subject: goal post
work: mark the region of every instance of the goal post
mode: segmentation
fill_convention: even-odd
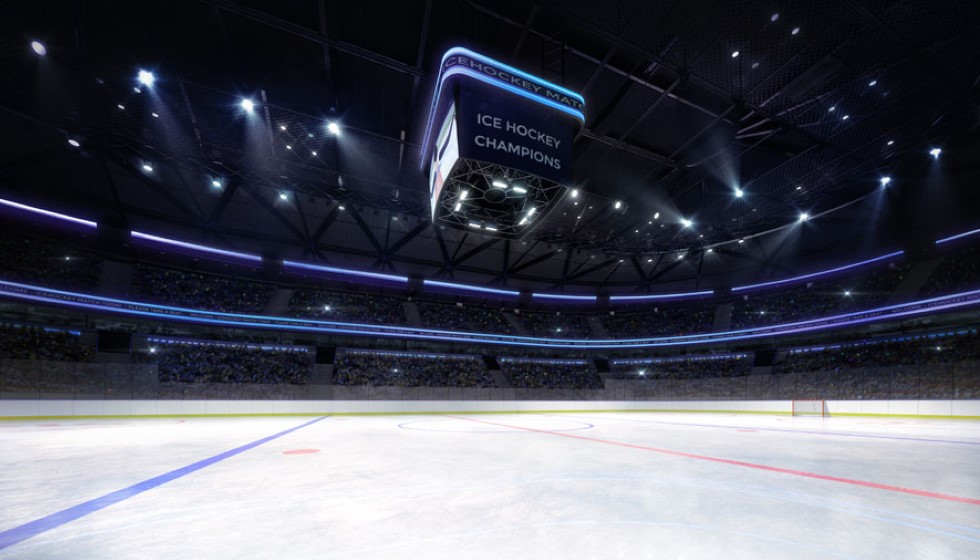
[[[792,416],[818,416],[822,417],[829,416],[825,400],[804,399],[802,400],[792,400]]]

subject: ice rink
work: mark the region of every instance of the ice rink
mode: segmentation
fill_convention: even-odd
[[[798,418],[762,414],[584,413],[517,414],[3,421],[0,430],[0,558],[426,558],[689,558],[899,558],[974,559],[980,557],[980,421],[883,418]]]

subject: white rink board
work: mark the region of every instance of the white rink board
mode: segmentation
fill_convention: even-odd
[[[0,417],[143,416],[286,414],[413,413],[464,412],[631,410],[738,411],[783,414],[791,414],[792,401],[470,401],[448,400],[415,401],[393,400],[389,401],[371,400],[346,401],[342,400],[276,400],[57,400],[26,400],[4,399],[0,401]],[[870,401],[831,401],[826,402],[830,415],[848,414],[951,416],[980,416],[980,400],[920,400]]]

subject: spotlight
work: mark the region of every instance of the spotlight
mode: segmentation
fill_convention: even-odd
[[[465,200],[468,196],[468,190],[465,189],[461,191],[459,195],[459,200]]]
[[[339,136],[341,132],[339,125],[335,122],[330,122],[327,126],[327,131],[336,136]]]
[[[770,19],[771,22],[775,22],[779,19],[780,15],[779,13],[773,13]]]
[[[311,154],[313,157],[317,157],[318,156],[318,152],[312,149]]]
[[[804,212],[799,214],[799,222],[805,222],[809,220],[809,214]]]
[[[292,150],[292,146],[288,144],[285,146],[287,150]]]
[[[536,212],[537,208],[536,207],[532,207],[528,210],[527,215],[527,216],[531,216]]]
[[[850,297],[851,295],[851,291],[849,290],[845,290],[843,294],[844,294],[845,297]]]
[[[887,147],[888,146],[891,146],[895,144],[894,140],[890,140],[886,142]]]
[[[150,346],[149,351],[151,354],[155,354],[157,350],[157,348],[155,347],[151,347]]]
[[[143,170],[148,173],[153,173],[154,169],[152,165],[148,163],[143,163],[142,168]]]
[[[159,118],[159,114],[155,112],[152,112],[151,115],[155,118]]]
[[[280,200],[284,201],[288,200],[288,194],[285,192],[280,192],[279,195],[278,194]]]
[[[247,98],[243,98],[240,103],[240,105],[245,112],[250,114],[253,113],[255,107],[254,103],[251,99]]]
[[[622,207],[622,202],[620,201],[615,201],[614,206],[614,208],[618,210],[619,209]]]
[[[500,189],[506,189],[508,185],[505,181],[498,179],[496,179],[492,181],[492,186],[493,186]]]
[[[324,305],[324,311],[329,312],[331,310],[331,306],[328,304],[326,305]]]
[[[76,148],[80,147],[80,142],[73,138],[69,138],[67,141],[69,145]]]
[[[795,36],[795,35],[799,34],[800,30],[800,27],[796,27],[792,29],[791,34]]]
[[[121,104],[117,104],[117,108],[120,110],[125,110],[125,106]]]
[[[881,178],[880,179],[880,183],[882,187],[886,187],[892,180],[890,176],[886,176]]]
[[[706,252],[709,253],[709,254],[714,252],[714,249],[712,248],[708,248]]]
[[[279,127],[281,131],[286,131],[287,129],[286,125],[280,125]]]
[[[689,219],[685,218],[681,218],[681,223],[685,229],[686,228],[690,227],[693,225],[693,221]]]
[[[138,72],[137,77],[137,81],[141,84],[148,87],[152,87],[155,82],[155,77],[152,72],[140,69]]]
[[[731,52],[731,56],[732,58],[736,58],[739,56],[740,52],[738,50]]]
[[[743,197],[744,193],[744,191],[740,188],[736,188],[734,192],[734,197],[739,198]]]
[[[39,56],[45,56],[47,52],[46,48],[44,44],[38,41],[32,41],[31,46],[32,50]]]
[[[849,119],[849,115],[844,115],[842,118],[842,120],[847,120]]]
[[[461,202],[457,202],[454,207],[454,211],[457,212],[458,212],[461,210],[462,204]]]
[[[654,220],[659,220],[660,214],[661,213],[657,212],[654,215]]]
[[[512,189],[513,192],[520,194],[526,194],[527,190],[525,188],[518,186],[514,186]]]
[[[344,211],[346,210],[345,206],[341,205],[339,205],[337,210]]]
[[[221,188],[222,184],[221,180],[217,179],[213,179],[211,182],[212,187],[217,188]]]
[[[746,241],[743,239],[739,239],[738,242],[738,244],[742,244]]]
[[[870,87],[872,87],[876,85],[877,84],[877,80],[871,80],[868,85]]]
[[[836,106],[832,106],[828,108],[828,112],[834,112],[836,110]]]
[[[579,192],[578,189],[572,189],[570,193],[571,198],[576,198],[579,196]]]
[[[754,69],[758,68],[760,64],[759,62],[756,62],[752,64],[751,68]]]
[[[929,151],[929,153],[934,159],[938,159],[943,149],[939,148],[934,148]]]

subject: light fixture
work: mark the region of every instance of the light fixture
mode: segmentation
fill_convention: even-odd
[[[799,191],[802,190],[802,186],[801,185],[797,185],[795,189],[795,190]]]
[[[736,50],[731,53],[731,57],[733,58],[737,58],[739,55],[741,53],[737,50]]]
[[[331,306],[328,304],[326,305],[324,305],[324,311],[329,312],[331,310]]]
[[[890,140],[886,142],[887,147],[888,146],[890,146],[894,145],[895,141],[894,140]]]
[[[513,188],[512,186],[512,191],[519,194],[526,194],[527,190],[525,188],[518,186],[514,186]]]
[[[278,196],[279,196],[279,199],[283,201],[288,200],[288,194],[285,192],[280,192]]]
[[[800,30],[800,27],[794,27],[791,32],[791,35],[795,35],[799,34]]]
[[[495,187],[501,189],[506,189],[508,185],[507,184],[507,183],[502,180],[498,179],[494,179],[491,184]]]
[[[287,150],[292,150],[292,146],[288,144],[285,146]]]
[[[482,226],[478,223],[474,222],[470,222],[469,221],[468,226],[472,228],[478,229]]]
[[[531,216],[536,212],[537,208],[536,207],[532,207],[528,210],[527,215],[527,216]]]
[[[32,50],[39,56],[45,56],[47,52],[46,48],[44,44],[38,41],[32,41],[31,46]]]
[[[317,157],[318,155],[317,151],[312,149],[311,154],[313,157]]]
[[[125,106],[122,104],[117,104],[117,108],[120,110],[125,110]]]
[[[799,214],[799,222],[805,222],[809,220],[809,214],[804,212]]]
[[[148,87],[152,87],[155,82],[155,76],[152,72],[140,69],[137,75],[137,81],[141,84]]]
[[[282,123],[279,127],[281,131],[286,131],[287,129],[286,125],[282,125]]]
[[[144,163],[143,165],[142,163],[142,168],[145,172],[149,173],[153,173],[154,169],[152,165],[148,163]]]
[[[770,19],[771,22],[775,22],[779,19],[780,15],[779,13],[773,13]]]
[[[618,210],[619,209],[622,207],[622,202],[617,200],[614,204],[614,208]]]
[[[339,136],[341,132],[339,125],[335,122],[329,122],[327,126],[327,131],[336,136]]]
[[[654,220],[658,220],[660,216],[660,214],[659,212],[655,212],[654,216]]]
[[[240,103],[241,108],[247,113],[251,114],[254,110],[255,106],[254,102],[249,98],[243,98]]]
[[[468,190],[465,189],[460,192],[459,196],[459,200],[466,200],[468,196]]]
[[[844,296],[848,297],[851,296],[851,291],[849,290],[845,290],[844,292]]]
[[[461,202],[457,202],[454,207],[454,211],[457,212],[458,212],[461,210],[462,204]]]
[[[222,183],[220,179],[212,179],[211,183],[212,187],[216,188],[220,188],[222,187]]]
[[[80,145],[79,141],[73,138],[69,138],[67,141],[69,145],[76,148],[80,147]]]
[[[877,84],[877,80],[871,80],[868,85],[870,87],[872,87],[876,85]]]
[[[743,239],[739,239],[738,242],[738,244],[742,244],[746,241]]]
[[[712,248],[708,248],[706,252],[709,253],[709,254],[714,252],[714,249]]]
[[[682,253],[677,256],[677,260],[683,260],[684,258],[684,254]]]
[[[518,225],[523,225],[527,223],[529,218],[526,216],[524,216],[520,221]]]
[[[576,198],[579,196],[579,192],[578,189],[572,189],[570,193],[571,198]]]
[[[149,349],[149,353],[154,354],[156,353],[157,349],[156,347],[150,347]]]
[[[740,198],[744,196],[744,191],[740,188],[736,187],[735,192],[734,190],[734,195],[736,198]]]
[[[755,69],[759,67],[760,63],[758,62],[754,62],[751,66],[752,69]]]
[[[828,108],[828,112],[834,112],[836,110],[836,106],[832,106]]]
[[[890,176],[880,177],[880,183],[882,187],[886,187],[892,180]]]
[[[849,115],[844,115],[842,118],[842,120],[847,120],[849,119]]]
[[[338,208],[338,210],[343,211],[347,210],[346,209],[344,205],[339,205]]]
[[[159,114],[155,112],[152,112],[151,115],[155,118],[159,118]]]
[[[689,219],[685,218],[681,218],[681,223],[685,229],[686,228],[690,227],[693,225],[693,221]]]
[[[942,151],[942,149],[937,147],[930,150],[929,153],[934,159],[938,159]]]

